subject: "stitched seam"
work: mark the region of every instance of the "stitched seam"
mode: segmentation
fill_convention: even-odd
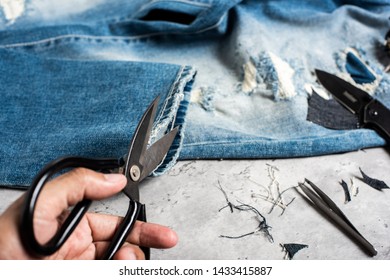
[[[225,141],[212,141],[214,140],[194,143],[187,143],[183,144],[183,147],[193,147],[207,145],[215,145],[226,144],[235,146],[238,144],[248,144],[252,143],[262,145],[262,143],[259,143],[259,140],[265,140],[269,142],[278,143],[289,142],[293,141],[298,142],[305,142],[308,140],[312,141],[316,141],[321,139],[324,137],[322,136],[318,137],[307,137],[303,139],[294,139],[280,140],[269,138],[265,138],[249,140],[244,140],[240,139],[238,143],[237,142]],[[337,135],[335,136],[328,136],[328,138],[334,138],[336,139],[342,137],[344,136]],[[370,132],[372,130],[367,129],[367,132]],[[362,129],[359,130],[362,131]]]
[[[154,0],[145,5],[146,6],[141,7],[141,10],[146,9],[146,7],[150,7],[150,6],[155,4],[158,3],[173,2],[186,4],[196,6],[210,8],[212,7],[212,5],[207,3],[197,2],[185,0]]]
[[[147,34],[131,36],[101,36],[89,35],[69,34],[61,35],[57,36],[30,42],[15,43],[15,44],[0,45],[1,48],[16,48],[32,46],[36,46],[38,45],[70,38],[102,40],[134,41],[145,38],[163,35],[169,34],[170,35],[175,35],[182,34],[180,35],[199,34],[211,30],[219,26],[226,16],[226,14],[224,14],[217,23],[213,25],[197,31],[189,32],[159,32]]]

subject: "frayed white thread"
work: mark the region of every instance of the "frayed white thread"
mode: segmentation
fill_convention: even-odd
[[[191,99],[190,101],[191,103],[200,105],[203,109],[209,112],[213,111],[215,110],[214,105],[214,97],[216,93],[216,89],[213,87],[201,87],[194,89],[191,93]]]
[[[185,122],[182,120],[176,123],[176,117],[180,114],[184,114],[180,111],[181,103],[190,93],[192,82],[195,76],[196,70],[190,67],[186,66],[181,68],[174,82],[158,116],[155,121],[155,125],[151,132],[149,143],[149,146],[159,139],[168,131],[172,130],[176,124],[177,125],[181,126],[172,146],[177,145],[179,146],[176,148],[171,148],[172,155],[168,156],[168,154],[161,164],[153,171],[152,175],[157,176],[161,175],[172,168],[176,163],[180,153],[183,143]],[[180,116],[179,120],[184,117]]]
[[[7,23],[10,24],[14,23],[16,19],[20,17],[24,12],[25,8],[25,4],[24,0],[0,0],[0,6],[3,10],[4,15],[5,19],[9,22]]]
[[[321,97],[326,100],[328,100],[332,99],[331,94],[326,91],[322,88],[317,87],[309,83],[306,83],[304,86],[306,92],[310,95],[311,95],[315,92],[316,93]]]
[[[296,91],[293,83],[293,79],[294,71],[289,65],[289,64],[284,61],[277,56],[270,52],[269,55],[273,64],[279,81],[278,84],[278,89],[277,94],[280,99],[289,99],[295,96],[296,95]]]
[[[297,95],[293,81],[293,77],[295,72],[291,66],[286,62],[271,52],[264,52],[260,54],[258,59],[253,58],[243,66],[244,70],[244,78],[240,88],[247,93],[253,93],[254,91],[262,88],[262,93],[265,90],[271,90],[273,96],[275,100],[291,99]]]
[[[257,77],[257,71],[256,67],[252,61],[251,60],[249,61],[243,65],[244,74],[244,78],[241,86],[242,90],[246,93],[249,93],[253,91],[257,88],[258,85],[256,75]]]

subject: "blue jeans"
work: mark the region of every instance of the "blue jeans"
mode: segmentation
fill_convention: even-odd
[[[36,172],[47,162],[63,155],[77,155],[90,157],[119,157],[125,154],[137,123],[144,110],[158,94],[162,98],[151,141],[155,140],[172,127],[179,125],[181,129],[165,162],[155,171],[155,175],[162,174],[179,159],[214,158],[272,158],[322,155],[384,145],[385,141],[370,129],[333,130],[307,120],[308,100],[314,87],[327,100],[328,95],[316,80],[313,70],[317,68],[335,73],[365,89],[390,107],[390,80],[385,68],[389,61],[384,49],[384,36],[390,28],[390,2],[383,0],[359,1],[301,0],[257,1],[187,0],[143,1],[73,0],[49,1],[38,0],[24,1],[0,1],[0,186],[28,186]]]

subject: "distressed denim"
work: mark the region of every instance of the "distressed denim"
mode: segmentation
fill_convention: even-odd
[[[338,130],[326,128],[307,119],[308,101],[314,89],[325,101],[330,96],[316,80],[313,69],[317,68],[337,74],[364,89],[390,107],[390,81],[385,69],[389,62],[384,46],[385,35],[390,28],[390,2],[383,0],[350,1],[272,0],[257,1],[187,0],[124,1],[92,0],[85,1],[69,0],[54,1],[44,0],[0,0],[0,186],[28,186],[36,172],[47,162],[60,156],[75,155],[94,157],[119,157],[125,154],[140,117],[151,101],[158,95],[162,96],[160,110],[154,126],[152,141],[174,126],[180,125],[180,132],[164,163],[155,171],[155,175],[161,174],[180,159],[241,158],[274,158],[322,155],[384,145],[385,141],[370,129],[352,129]]]

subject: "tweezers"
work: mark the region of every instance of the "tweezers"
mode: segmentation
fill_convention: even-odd
[[[369,255],[373,257],[377,254],[376,250],[358,231],[348,219],[345,215],[329,197],[318,187],[313,183],[307,179],[304,181],[309,184],[312,189],[303,183],[299,183],[299,186],[301,189],[310,200],[313,206],[314,206],[332,220],[354,241]]]

